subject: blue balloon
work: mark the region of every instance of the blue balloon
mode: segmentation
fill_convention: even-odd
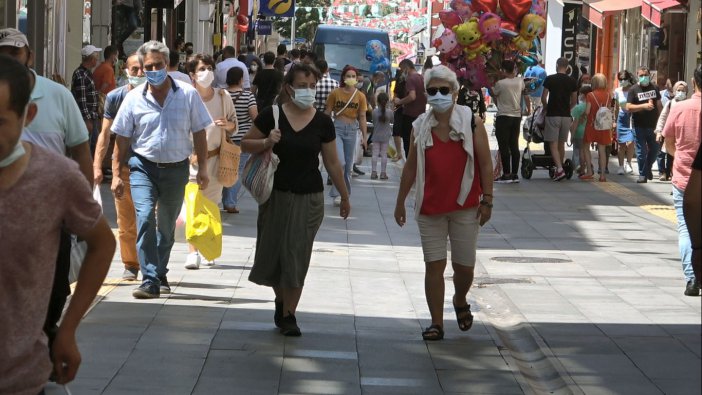
[[[366,45],[366,59],[371,62],[370,71],[372,73],[379,71],[385,72],[390,70],[390,62],[386,56],[387,50],[387,46],[378,40],[369,40]]]

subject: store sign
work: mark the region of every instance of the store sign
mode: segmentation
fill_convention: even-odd
[[[561,56],[569,61],[569,67],[566,73],[577,80],[579,76],[577,42],[577,32],[578,22],[580,18],[582,5],[581,3],[571,3],[565,2],[563,9],[562,35]]]
[[[293,17],[295,13],[295,0],[260,0],[260,13],[265,16],[286,17]]]
[[[257,34],[260,35],[271,35],[272,33],[272,22],[270,21],[257,21]]]

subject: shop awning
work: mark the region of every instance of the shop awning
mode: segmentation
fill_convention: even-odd
[[[583,15],[586,19],[602,30],[604,17],[616,14],[621,11],[639,7],[642,5],[642,0],[586,0],[583,5]]]
[[[682,5],[676,0],[642,0],[642,16],[647,20],[657,27],[660,27],[662,19],[662,14],[665,10]]]

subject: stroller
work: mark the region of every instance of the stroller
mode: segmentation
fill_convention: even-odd
[[[522,156],[521,169],[521,176],[525,179],[530,179],[537,168],[548,169],[550,178],[554,177],[556,167],[550,152],[550,148],[549,144],[544,144],[544,154],[533,154],[529,148],[530,143],[540,144],[544,143],[543,132],[545,121],[545,115],[543,107],[538,107],[534,113],[526,118],[522,129],[524,138],[527,144]],[[573,163],[571,159],[567,159],[563,162],[563,166],[567,179],[571,179],[574,171]]]

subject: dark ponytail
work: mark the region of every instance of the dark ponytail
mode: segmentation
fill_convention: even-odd
[[[386,93],[382,92],[378,94],[377,99],[378,105],[380,109],[381,114],[380,117],[380,121],[384,123],[388,121],[386,113],[387,105],[389,100],[389,96]]]

